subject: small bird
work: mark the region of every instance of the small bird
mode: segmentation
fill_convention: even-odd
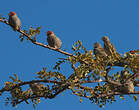
[[[37,83],[36,83],[29,84],[30,87],[34,95],[35,94],[37,94],[35,95],[40,94],[40,92],[46,88],[43,84]]]
[[[131,50],[129,54],[132,58],[132,62],[130,63],[134,63],[132,64],[136,65],[136,71],[139,72],[139,50]]]
[[[113,45],[110,41],[108,37],[107,36],[103,36],[105,37],[102,37],[102,39],[104,43],[104,49],[108,56],[113,56],[113,55],[117,57],[115,58],[121,59],[121,57],[119,53],[118,53]]]
[[[47,39],[48,45],[54,48],[60,49],[58,48],[60,48],[62,43],[60,39],[53,33],[55,32],[49,31],[45,34],[47,34]]]
[[[130,52],[131,54],[135,54],[136,50],[131,50]]]
[[[134,93],[135,91],[135,89],[133,81],[129,80],[128,80],[123,84],[121,84],[123,85],[119,87],[120,91],[120,92],[127,93]]]
[[[134,93],[135,89],[133,81],[134,80],[130,78],[129,80],[130,73],[126,71],[121,71],[121,81],[120,81],[122,85],[120,89],[122,89],[119,91],[126,93]]]
[[[11,12],[8,14],[9,16],[8,22],[9,24],[13,29],[14,31],[19,30],[20,30],[21,26],[21,22],[16,13],[15,12]]]
[[[133,56],[138,57],[139,59],[139,53],[138,55],[139,51],[135,50],[131,50],[129,53]]]
[[[111,43],[108,37],[107,36],[104,36],[103,38],[102,36],[102,40],[104,41],[104,49],[108,55],[112,55],[112,53],[116,51],[116,50],[112,44]]]
[[[94,53],[96,57],[97,59],[97,57],[101,57],[102,58],[107,57],[107,55],[104,49],[101,45],[101,43],[100,45],[97,41],[95,44],[94,42]]]

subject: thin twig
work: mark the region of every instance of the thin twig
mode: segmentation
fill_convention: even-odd
[[[70,56],[77,57],[72,54],[64,51],[63,50],[51,47],[48,45],[42,44],[44,43],[37,42],[31,38],[31,35],[30,35],[25,32],[21,30],[17,30],[17,31],[28,38],[32,43],[40,46],[46,48],[59,52],[65,55]],[[0,19],[0,21],[8,25],[10,24],[5,20],[1,19]]]

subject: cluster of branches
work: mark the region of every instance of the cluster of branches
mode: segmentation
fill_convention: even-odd
[[[75,42],[72,47],[73,53],[69,53],[62,50],[54,48],[39,42],[36,39],[37,35],[40,34],[40,27],[34,29],[32,26],[29,31],[23,30],[16,30],[21,34],[19,37],[21,42],[25,39],[36,45],[55,51],[59,52],[65,55],[65,58],[60,58],[54,67],[53,71],[49,71],[45,68],[37,73],[37,80],[27,81],[22,81],[15,73],[14,76],[10,76],[11,81],[7,81],[4,86],[0,91],[1,96],[4,92],[8,92],[12,95],[6,98],[6,104],[11,103],[13,107],[23,102],[28,103],[32,102],[34,107],[40,102],[40,98],[50,99],[54,98],[62,92],[66,90],[71,90],[73,94],[80,97],[80,102],[82,102],[82,98],[88,98],[91,102],[96,104],[102,107],[107,103],[111,103],[116,101],[115,96],[120,96],[120,98],[124,100],[124,95],[128,95],[132,94],[135,101],[137,100],[136,94],[139,94],[139,91],[136,90],[139,85],[139,80],[138,82],[139,76],[139,56],[138,51],[130,52],[126,52],[123,56],[119,56],[114,53],[106,58],[100,57],[95,57],[95,56],[92,50],[87,50],[82,44],[80,40]],[[69,77],[64,76],[63,74],[59,72],[62,68],[61,64],[66,63],[72,64],[70,68],[74,71]],[[112,68],[116,66],[124,68],[116,73],[112,73]],[[0,21],[8,25],[10,25],[5,18],[1,17]],[[23,91],[23,85],[30,85]],[[38,90],[32,88],[34,87]],[[39,83],[45,84],[43,85]],[[90,87],[90,83],[92,83],[91,85]]]

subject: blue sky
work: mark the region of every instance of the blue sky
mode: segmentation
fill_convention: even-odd
[[[54,31],[57,36],[59,36],[62,41],[62,48],[69,52],[72,52],[71,49],[73,42],[77,40],[81,40],[84,46],[88,49],[92,49],[93,43],[97,41],[102,44],[101,37],[105,35],[109,36],[112,42],[115,46],[118,52],[122,53],[127,52],[133,49],[138,49],[139,47],[139,12],[139,1],[135,0],[24,0],[20,1],[18,0],[2,0],[0,4],[0,14],[7,18],[10,11],[15,11],[21,19],[23,29],[27,29],[31,26],[35,27],[42,26],[40,37],[40,42],[46,43],[46,37],[45,32],[49,30]],[[9,80],[8,76],[13,75],[11,74],[16,73],[22,80],[27,81],[33,79],[36,75],[33,73],[40,71],[44,67],[48,67],[50,71],[57,60],[57,57],[64,57],[64,55],[32,44],[27,41],[20,43],[18,36],[19,36],[19,33],[15,32],[8,26],[4,24],[0,23],[0,37],[1,35],[0,46],[1,53],[0,55],[1,77],[0,84],[2,88],[4,82]],[[100,110],[95,104],[91,104],[88,100],[84,99],[82,104],[79,102],[79,98],[73,95],[72,95],[70,91],[66,91],[62,94],[58,95],[55,99],[49,100],[43,100],[43,102],[38,105],[37,109],[42,110],[47,109],[56,110],[69,110],[73,109],[88,110]],[[129,98],[124,101],[119,100],[111,105],[107,105],[102,110],[124,110],[122,109],[131,110],[137,110],[139,101],[135,103]],[[28,109],[33,110],[32,105],[21,104],[16,107],[18,108],[13,108],[9,105],[10,106],[4,106],[4,96],[0,98],[0,110],[19,110]],[[63,69],[65,75],[70,74],[69,64],[64,67]],[[6,92],[5,95],[9,95]]]

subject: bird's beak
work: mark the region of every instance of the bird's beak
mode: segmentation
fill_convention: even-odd
[[[9,16],[12,14],[8,13]]]

